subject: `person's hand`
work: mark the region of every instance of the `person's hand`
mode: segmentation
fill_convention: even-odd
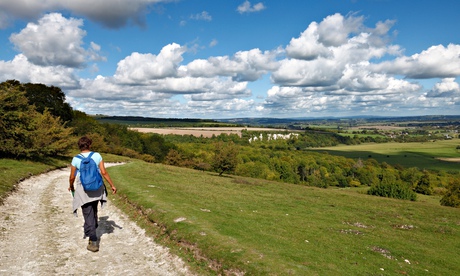
[[[117,190],[118,189],[114,186],[111,186],[111,187],[113,194],[116,194]]]
[[[73,192],[74,191],[74,187],[72,184],[70,187],[69,185],[68,191]]]

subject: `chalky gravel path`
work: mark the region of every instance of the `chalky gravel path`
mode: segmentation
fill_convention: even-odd
[[[175,275],[193,275],[180,258],[169,253],[168,249],[155,243],[152,239],[146,236],[143,230],[130,220],[118,209],[109,202],[104,209],[99,208],[99,222],[98,235],[101,239],[99,252],[93,253],[86,249],[88,240],[83,238],[83,219],[80,209],[76,218],[72,213],[71,194],[67,191],[70,168],[52,171],[38,176],[32,177],[18,184],[18,189],[5,200],[4,204],[0,206],[0,275]]]

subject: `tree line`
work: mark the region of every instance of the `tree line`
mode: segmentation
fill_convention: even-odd
[[[216,154],[216,143],[224,143],[227,148],[226,161],[233,163],[229,172],[237,175],[302,185],[314,186],[323,188],[332,187],[370,187],[368,194],[412,200],[416,200],[416,193],[429,195],[442,193],[451,183],[458,180],[460,174],[441,171],[434,171],[422,170],[416,167],[406,168],[399,166],[392,166],[384,162],[379,164],[375,159],[355,160],[329,154],[298,150],[294,147],[289,147],[290,141],[275,140],[268,143],[248,144],[236,135],[221,134],[212,138],[206,138],[187,136],[166,135],[165,139],[176,141],[177,148],[166,157],[165,163],[172,165],[206,170],[212,168]],[[239,154],[230,154],[236,152]]]
[[[208,138],[188,136],[149,134],[129,130],[126,125],[119,124],[101,123],[81,111],[73,110],[69,104],[65,102],[65,95],[59,87],[29,83],[23,84],[13,79],[0,84],[0,153],[2,157],[39,159],[44,157],[65,155],[74,148],[77,140],[80,136],[87,135],[93,139],[93,150],[141,159],[150,162],[156,162],[202,170],[233,174],[250,177],[326,188],[330,186],[345,187],[370,186],[369,194],[415,200],[417,193],[432,194],[449,187],[441,203],[450,206],[460,206],[459,175],[442,172],[423,171],[416,168],[401,168],[378,162],[372,159],[362,160],[354,160],[332,155],[307,152],[302,150],[307,147],[330,146],[355,143],[354,139],[334,133],[307,129],[299,135],[291,138],[267,142],[262,140],[255,143],[249,143],[249,138],[253,136],[267,135],[267,133],[255,133],[243,131],[242,136],[222,134]]]
[[[159,135],[144,134],[128,130],[127,126],[105,123],[101,124],[92,117],[83,112],[73,109],[65,100],[65,93],[58,87],[29,83],[23,84],[15,80],[9,80],[0,84],[0,138],[2,142],[0,146],[0,153],[2,157],[19,158],[30,158],[34,159],[48,157],[54,157],[66,154],[74,148],[79,137],[86,135],[92,137],[94,150],[137,158],[152,162],[162,162],[169,151],[176,147],[171,143],[165,142],[163,138]]]

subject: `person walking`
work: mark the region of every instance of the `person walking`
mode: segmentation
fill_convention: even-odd
[[[71,164],[71,170],[69,180],[69,186],[68,190],[72,192],[73,196],[73,212],[76,217],[77,215],[77,210],[81,207],[84,220],[84,238],[89,237],[89,242],[87,248],[90,251],[95,252],[99,251],[99,241],[96,233],[96,229],[98,226],[98,218],[97,214],[98,210],[98,203],[101,202],[101,208],[103,208],[107,201],[107,192],[106,188],[103,184],[98,188],[94,190],[85,190],[80,179],[80,170],[82,163],[82,159],[90,156],[97,166],[99,172],[107,181],[110,185],[113,194],[117,193],[117,189],[114,185],[106,169],[101,155],[97,152],[92,152],[91,149],[92,140],[87,136],[83,136],[78,141],[78,146],[81,152],[81,153],[73,158]]]

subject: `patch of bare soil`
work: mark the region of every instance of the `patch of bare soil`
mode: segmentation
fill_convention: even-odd
[[[442,161],[451,162],[460,163],[460,158],[437,158],[437,159]]]
[[[70,169],[61,169],[30,178],[20,183],[17,191],[8,197],[0,208],[0,275],[180,275],[192,275],[184,262],[179,258],[171,254],[168,249],[155,243],[150,237],[146,236],[143,230],[130,220],[118,209],[109,202],[104,209],[99,208],[99,227],[97,231],[100,241],[100,252],[93,253],[86,249],[88,240],[83,238],[83,219],[80,209],[77,218],[72,214],[71,195],[67,190]]]
[[[170,134],[177,135],[192,135],[196,137],[201,137],[209,138],[213,136],[213,135],[217,136],[223,133],[228,134],[236,134],[241,137],[242,133],[242,130],[255,131],[286,131],[283,129],[261,128],[230,127],[198,127],[196,128],[130,128],[130,130],[134,130],[143,133],[154,133],[164,135]]]

